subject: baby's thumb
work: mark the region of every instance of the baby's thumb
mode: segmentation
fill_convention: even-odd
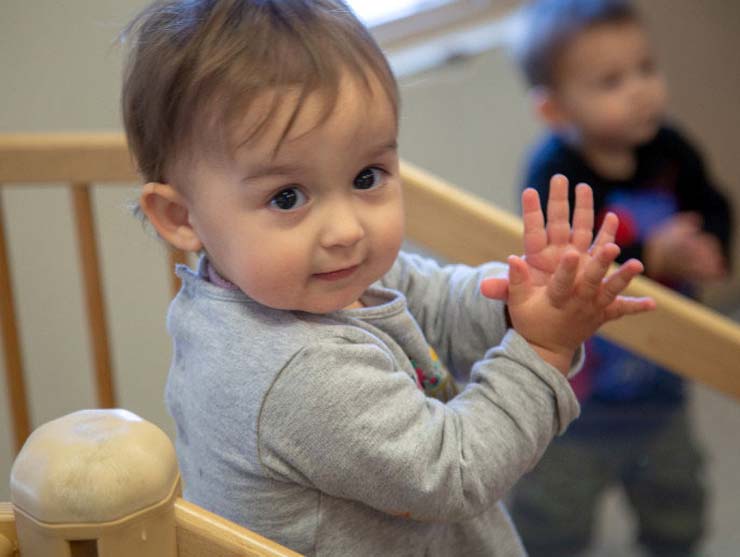
[[[486,278],[481,283],[480,290],[483,295],[488,298],[506,301],[508,298],[508,290],[509,280],[506,278]]]
[[[527,263],[521,258],[514,255],[510,255],[507,260],[509,267],[509,293],[508,300],[509,304],[517,304],[527,299],[531,292],[532,285],[530,281],[530,277]]]

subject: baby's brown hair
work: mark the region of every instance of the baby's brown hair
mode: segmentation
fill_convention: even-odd
[[[128,49],[121,100],[124,124],[129,146],[143,180],[147,182],[166,182],[169,169],[177,157],[191,153],[196,141],[198,148],[218,150],[235,148],[234,130],[256,97],[267,91],[277,92],[271,109],[267,111],[249,137],[237,139],[240,143],[260,133],[280,103],[280,91],[289,88],[300,93],[293,115],[283,133],[285,137],[307,97],[317,91],[325,95],[325,117],[330,113],[339,90],[341,75],[346,72],[362,81],[369,88],[372,77],[379,81],[397,114],[399,101],[396,81],[384,55],[365,27],[342,0],[158,0],[138,14],[123,32],[122,38]]]

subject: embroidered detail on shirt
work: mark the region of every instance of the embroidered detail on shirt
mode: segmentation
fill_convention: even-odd
[[[418,381],[426,395],[445,402],[457,395],[459,391],[453,377],[444,367],[441,363],[438,356],[433,348],[429,346],[429,355],[431,362],[431,369],[425,369],[415,360],[411,358],[411,362],[417,374]]]
[[[395,517],[407,519],[411,519],[412,517],[411,513],[409,512],[392,511],[387,514],[389,514]]]

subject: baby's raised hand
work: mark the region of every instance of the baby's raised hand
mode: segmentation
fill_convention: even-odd
[[[614,240],[619,221],[616,215],[608,213],[593,244],[593,198],[591,188],[583,183],[577,186],[572,228],[569,221],[568,181],[563,175],[555,175],[550,183],[546,226],[537,190],[527,189],[522,194],[524,229],[524,257],[509,256],[509,279],[487,278],[480,287],[486,297],[506,300],[513,327],[528,341],[541,357],[566,374],[576,349],[604,323],[622,316],[654,309],[655,303],[651,298],[632,298],[619,295],[644,268],[636,258],[627,261],[611,274],[606,274],[620,251]]]

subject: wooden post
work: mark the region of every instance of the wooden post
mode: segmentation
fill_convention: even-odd
[[[113,408],[116,404],[106,314],[103,293],[94,218],[88,184],[73,184],[72,189],[77,228],[77,233],[90,335],[93,352],[98,406],[102,408]]]
[[[177,557],[174,503],[180,492],[178,468],[174,448],[166,435],[154,425],[125,410],[82,410],[47,423],[34,431],[13,463],[10,485],[18,540],[22,557]]]
[[[30,432],[30,422],[18,328],[18,323],[16,314],[13,294],[11,270],[8,253],[3,215],[2,197],[0,194],[0,322],[2,329],[7,387],[16,452],[20,450]]]
[[[4,502],[0,502],[0,557],[18,557],[17,551],[18,547],[17,540],[17,536],[15,526],[15,521],[11,504]]]

